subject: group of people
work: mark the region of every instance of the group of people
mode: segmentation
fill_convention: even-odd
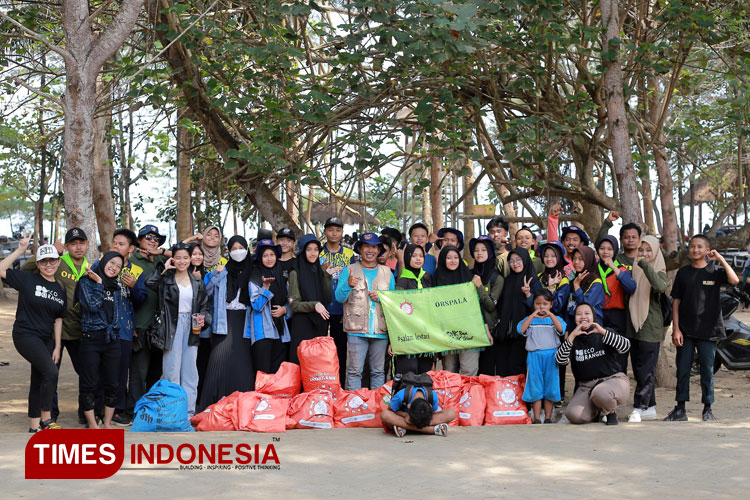
[[[565,369],[570,364],[576,385],[564,415],[571,423],[585,423],[601,417],[609,424],[618,423],[615,409],[629,398],[628,357],[636,383],[629,422],[656,419],[655,370],[664,333],[666,266],[658,240],[633,223],[623,224],[619,240],[607,233],[619,216],[615,211],[607,217],[592,248],[586,231],[572,224],[558,233],[559,205],[549,215],[546,242],[524,226],[509,239],[509,226],[500,216],[490,220],[486,234],[469,240],[467,256],[463,232],[449,226],[432,233],[424,223],[413,224],[405,236],[394,230],[359,235],[350,247],[343,243],[343,222],[334,216],[325,222],[323,242],[312,233],[299,237],[287,227],[277,231],[274,239],[260,235],[253,248],[238,234],[225,241],[220,228],[213,225],[165,250],[166,237],[153,225],[145,225],[137,234],[127,229],[116,230],[109,250],[95,263],[87,263],[88,237],[79,227],[68,230],[63,244],[41,246],[19,271],[9,267],[28,247],[28,239],[20,240],[18,249],[0,263],[0,276],[20,292],[12,339],[19,353],[32,365],[29,399],[30,432],[59,427],[56,390],[63,348],[67,351],[79,380],[79,420],[91,428],[130,424],[134,405],[160,377],[180,385],[186,390],[189,416],[233,392],[254,390],[256,372],[275,373],[283,361],[297,362],[297,348],[303,340],[329,335],[335,340],[342,380],[348,390],[384,385],[388,374],[424,373],[438,366],[463,375],[527,376],[523,400],[529,404],[535,423],[552,423],[553,406],[565,398]],[[703,420],[712,420],[714,342],[724,336],[718,288],[740,281],[734,271],[701,233],[689,239],[690,265],[679,269],[672,288],[673,343],[677,346],[677,405],[664,420],[687,420],[685,403],[689,398],[689,376],[695,350],[700,358]],[[412,290],[473,282],[492,345],[482,349],[466,349],[443,354],[391,355],[387,327],[378,292],[397,289]]]

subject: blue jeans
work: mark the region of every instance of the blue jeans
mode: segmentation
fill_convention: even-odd
[[[197,396],[198,372],[196,362],[197,358],[198,346],[188,346],[188,341],[191,334],[191,313],[179,313],[174,341],[171,349],[163,352],[163,378],[169,381],[180,385],[187,392],[188,414],[189,418],[194,415]]]
[[[370,385],[372,389],[382,386],[385,382],[385,358],[387,350],[388,342],[387,338],[382,339],[361,337],[351,334],[347,334],[348,339],[347,344],[347,367],[346,390],[357,390],[361,388],[362,372],[365,364],[365,360],[369,352],[370,378]]]
[[[716,348],[717,345],[715,341],[703,340],[684,336],[684,342],[682,347],[678,347],[676,356],[677,372],[677,378],[676,401],[689,401],[689,383],[690,373],[694,357],[694,353],[697,347],[700,369],[700,379],[703,404],[712,404],[714,400],[713,370]]]

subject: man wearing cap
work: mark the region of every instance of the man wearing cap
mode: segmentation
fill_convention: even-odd
[[[354,249],[361,257],[361,261],[350,265],[342,271],[335,292],[336,299],[343,304],[343,327],[347,334],[348,348],[346,386],[347,390],[359,390],[361,386],[365,359],[369,359],[370,369],[370,388],[375,389],[385,384],[385,360],[388,344],[388,336],[384,315],[379,300],[378,291],[395,290],[395,280],[393,274],[387,266],[379,265],[376,258],[387,250],[375,233],[364,233],[355,244]]]
[[[67,298],[67,308],[66,315],[63,320],[62,339],[62,345],[67,351],[73,365],[74,371],[79,375],[79,351],[81,335],[81,324],[80,311],[74,303],[74,294],[79,279],[84,275],[89,265],[85,255],[89,247],[87,235],[82,229],[75,227],[67,231],[63,244],[57,241],[54,246],[60,255],[61,261],[55,276],[65,290]],[[36,270],[36,258],[31,258],[22,265],[21,270]],[[52,417],[56,422],[59,413],[57,394],[56,392],[53,400]],[[79,410],[79,422],[84,423],[83,413]],[[57,364],[59,369],[62,359],[62,355]]]
[[[295,233],[290,228],[281,228],[276,235],[276,242],[281,248],[281,256],[279,259],[278,264],[282,272],[284,279],[287,280],[295,262],[294,247],[296,239]]]
[[[127,404],[129,412],[133,410],[135,404],[161,376],[161,365],[162,353],[157,349],[152,349],[146,337],[146,332],[153,321],[158,305],[158,294],[154,291],[148,288],[145,301],[134,307],[134,316],[135,330],[133,335],[132,354],[130,365],[130,374],[129,391]],[[166,236],[160,234],[158,228],[154,225],[146,225],[139,230],[137,243],[138,249],[130,258],[130,263],[143,270],[140,275],[147,279],[153,273],[157,265],[165,263],[171,254],[160,247],[166,240]]]
[[[335,297],[335,291],[338,285],[339,277],[346,266],[356,261],[353,250],[345,247],[341,243],[343,232],[343,221],[337,217],[331,217],[325,221],[324,230],[326,241],[320,253],[321,265],[332,277],[332,301],[327,307],[330,317],[330,333],[336,343],[340,372],[340,379],[345,380],[346,374],[347,352],[347,337],[342,326],[343,306]]]

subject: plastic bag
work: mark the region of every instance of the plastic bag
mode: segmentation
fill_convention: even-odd
[[[381,412],[386,409],[389,408],[392,394],[393,379],[382,386],[376,389],[370,391],[370,398],[376,406],[379,412]]]
[[[278,370],[275,374],[267,374],[261,371],[257,371],[255,382],[255,392],[261,393],[280,398],[292,398],[300,393],[301,383],[300,366],[296,364],[288,362],[283,362]]]
[[[440,409],[453,409],[456,413],[456,418],[447,425],[452,426],[459,426],[459,420],[458,416],[459,410],[458,406],[461,395],[462,380],[459,374],[443,370],[437,371],[429,371],[428,373],[431,377],[433,381],[433,392],[438,395]]]
[[[305,393],[318,389],[327,390],[336,395],[340,392],[341,386],[339,375],[339,362],[335,343],[333,337],[318,337],[308,340],[302,341],[297,349],[298,357],[300,362],[302,383]]]
[[[235,392],[223,398],[206,409],[203,413],[209,413],[200,421],[195,430],[202,431],[234,431],[238,429],[237,402],[241,393],[238,391]]]
[[[277,398],[256,392],[247,392],[239,395],[236,408],[238,417],[238,430],[244,431],[278,433],[285,432],[286,428],[286,418],[289,407],[290,400],[285,398]]]
[[[193,431],[188,415],[187,396],[185,390],[177,384],[161,379],[154,384],[148,392],[137,401],[134,410],[134,418],[130,432],[189,432]]]
[[[507,377],[481,375],[479,379],[485,390],[486,406],[484,425],[527,424],[531,424],[532,420],[528,415],[526,404],[522,399],[525,383],[525,375],[518,375]]]
[[[377,391],[371,391],[365,388],[355,391],[341,391],[334,405],[334,426],[337,428],[351,428],[362,427],[367,428],[380,427],[382,424],[380,417],[380,410]]]
[[[331,392],[322,390],[316,390],[309,392],[304,392],[295,397],[291,400],[287,414],[286,425],[286,429],[300,429],[304,428],[325,429],[329,429],[333,428],[334,422],[334,406],[335,400]]]
[[[479,377],[468,377],[462,376],[463,385],[462,385],[458,407],[458,412],[459,422],[461,426],[480,426],[484,423],[486,407],[486,401],[485,390],[479,381]]]

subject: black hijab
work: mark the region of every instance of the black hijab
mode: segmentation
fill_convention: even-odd
[[[505,279],[504,286],[498,301],[497,309],[499,318],[495,334],[499,340],[505,340],[514,336],[517,323],[529,314],[529,308],[526,304],[526,298],[522,290],[525,281],[531,280],[531,284],[537,280],[532,260],[527,250],[519,247],[509,251],[508,262],[514,254],[522,258],[523,264],[523,271],[515,273],[509,263],[509,274]]]
[[[309,245],[314,244],[318,246],[318,254],[320,250],[320,246],[317,241],[312,240],[299,249],[299,256],[294,261],[292,270],[296,271],[301,300],[307,302],[322,302],[325,306],[325,289],[324,272],[317,257],[313,263],[308,262],[305,253],[306,249]]]
[[[241,262],[236,261],[230,257],[226,265],[226,269],[228,273],[226,287],[226,301],[231,302],[236,298],[238,289],[240,292],[240,302],[248,306],[250,302],[247,287],[251,259],[249,258],[250,254],[248,251],[248,256]],[[248,247],[247,242],[243,236],[235,235],[229,239],[227,246],[230,251],[235,242],[239,242],[247,251]]]
[[[483,263],[479,263],[475,261],[472,270],[473,274],[481,277],[483,285],[491,287],[494,283],[499,275],[497,270],[496,255],[493,241],[480,239],[476,243],[476,245],[483,244],[486,248],[488,256],[488,260]],[[476,251],[476,246],[473,247]]]
[[[269,290],[274,294],[271,300],[271,305],[288,306],[288,301],[287,282],[284,278],[279,265],[278,256],[275,265],[271,268],[266,267],[262,262],[262,255],[269,249],[273,251],[271,247],[262,246],[256,249],[254,262],[250,276],[250,280],[258,286],[263,287],[263,278],[271,277],[276,278],[271,282]]]
[[[563,278],[566,274],[565,268],[567,263],[564,258],[561,248],[555,244],[546,244],[541,246],[539,256],[542,262],[544,262],[544,254],[550,249],[554,250],[557,259],[557,263],[555,267],[551,268],[545,266],[544,270],[540,275],[540,282],[547,288],[550,278],[558,273],[558,271]]]
[[[104,270],[109,261],[115,258],[119,258],[123,263],[124,261],[121,254],[114,251],[109,251],[101,258],[94,272],[102,278],[102,285],[107,295],[113,295],[120,287],[118,280],[118,276],[111,278],[106,275]],[[114,315],[114,303],[108,300],[104,300],[101,307],[105,312],[108,322],[112,324],[115,320]],[[74,304],[80,302],[80,280],[74,292]],[[84,275],[82,279],[86,276]]]
[[[434,281],[435,286],[440,286],[458,284],[472,281],[473,275],[461,257],[459,249],[454,246],[450,245],[442,248],[439,255],[437,267],[435,272]],[[451,271],[446,267],[447,253],[454,252],[458,254],[459,260],[459,267],[455,270]]]
[[[406,247],[404,251],[404,267],[411,272],[418,277],[422,268],[416,268],[411,265],[411,260],[414,253],[417,249],[421,250],[424,258],[425,252],[423,248],[419,245],[413,243],[409,243]]]

